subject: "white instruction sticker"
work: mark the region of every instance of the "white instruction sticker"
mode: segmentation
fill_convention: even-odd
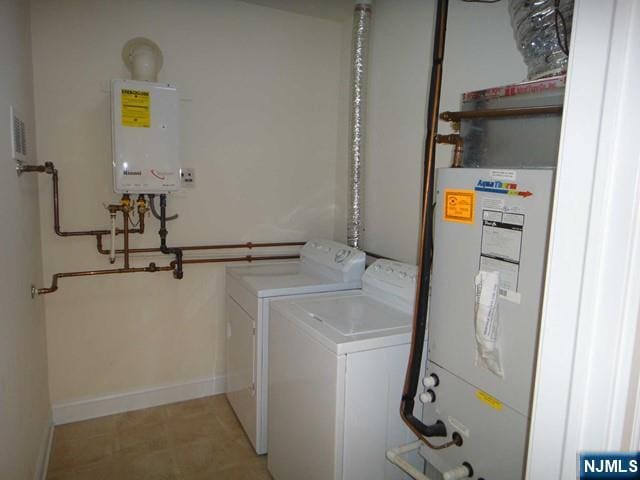
[[[525,214],[508,211],[483,210],[483,220],[479,270],[489,272],[497,272],[500,278],[499,287],[499,297],[513,303],[520,304],[521,300],[521,295],[518,291],[522,237],[525,220]]]
[[[482,199],[482,208],[484,209],[501,211],[505,209],[505,200],[501,198],[492,197],[488,196],[484,196]]]
[[[522,236],[522,226],[509,224],[487,220],[483,220],[483,225],[481,251],[482,255],[518,262],[520,261],[520,252]]]
[[[490,171],[490,177],[495,180],[500,180],[514,182],[516,181],[516,170],[508,170],[496,169]]]

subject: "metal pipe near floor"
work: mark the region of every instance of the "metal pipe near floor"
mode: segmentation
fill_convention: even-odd
[[[347,238],[350,247],[360,248],[363,225],[362,205],[363,201],[363,171],[365,140],[365,123],[368,64],[369,34],[372,10],[370,0],[358,0],[354,8],[354,18],[352,40],[351,112],[350,119],[350,128],[351,134],[349,172],[349,194]]]
[[[435,35],[429,95],[423,183],[423,199],[419,249],[418,272],[419,278],[417,286],[410,353],[402,396],[400,412],[405,423],[425,444],[433,448],[427,437],[447,437],[447,431],[444,423],[440,421],[432,425],[426,425],[419,419],[413,413],[422,364],[425,337],[432,254],[433,201],[436,136],[442,81],[442,75],[448,8],[448,0],[438,0],[437,5]],[[436,447],[443,448],[454,444],[453,440]]]

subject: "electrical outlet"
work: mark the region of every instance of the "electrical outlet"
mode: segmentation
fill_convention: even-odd
[[[181,168],[181,186],[184,188],[191,188],[195,187],[195,169],[191,168]]]

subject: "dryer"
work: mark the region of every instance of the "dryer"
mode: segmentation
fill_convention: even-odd
[[[226,396],[256,452],[261,455],[267,452],[267,339],[269,324],[269,304],[273,299],[312,293],[359,289],[365,266],[365,252],[328,240],[311,240],[302,247],[299,261],[243,266],[232,266],[226,268]]]

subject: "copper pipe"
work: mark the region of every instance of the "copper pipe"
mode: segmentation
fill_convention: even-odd
[[[284,247],[293,246],[301,246],[305,245],[305,242],[264,242],[260,243],[246,242],[247,243],[235,244],[220,244],[206,245],[184,246],[175,247],[185,251],[212,250],[236,249],[240,249],[244,248],[248,249],[259,248]],[[146,248],[132,248],[128,251],[133,254],[138,253],[159,253],[161,248],[153,247]],[[97,251],[101,254],[108,255],[109,251],[104,249],[102,240],[103,234],[96,235]],[[116,250],[116,253],[120,254],[124,253],[124,250]]]
[[[40,295],[56,292],[58,288],[58,280],[61,278],[66,278],[84,276],[92,276],[116,274],[133,273],[146,272],[153,273],[163,271],[173,271],[173,266],[167,266],[157,267],[154,263],[150,263],[148,267],[126,268],[100,270],[82,271],[57,273],[52,276],[52,282],[50,287],[37,289],[37,294]]]
[[[152,263],[145,267],[98,270],[57,273],[52,276],[52,282],[50,287],[42,288],[37,289],[37,294],[42,295],[54,292],[58,290],[58,279],[65,278],[85,276],[92,276],[116,274],[135,273],[145,272],[152,273],[158,272],[173,271],[175,267],[175,261],[172,261],[170,265],[159,267]],[[256,256],[248,255],[241,257],[198,259],[191,259],[183,260],[183,263],[189,263],[193,264],[200,263],[214,263],[254,261],[295,259],[300,257],[297,255],[274,255]]]
[[[455,145],[453,159],[452,163],[452,167],[457,168],[462,167],[462,157],[464,142],[462,137],[458,134],[454,134],[444,135],[438,134],[435,138],[435,142],[441,144],[446,144]]]
[[[433,56],[430,81],[423,177],[422,215],[418,257],[418,278],[414,309],[411,345],[400,407],[400,414],[404,422],[419,439],[431,446],[427,437],[447,435],[447,430],[443,422],[439,421],[431,425],[426,425],[413,414],[423,359],[431,269],[434,191],[434,178],[436,139],[442,80],[448,8],[448,0],[438,0],[437,4],[433,50]]]
[[[528,116],[550,114],[561,114],[563,110],[563,106],[534,106],[530,107],[502,108],[481,110],[459,111],[445,111],[440,114],[440,119],[444,121],[457,122],[463,119],[486,118],[498,118],[522,116]]]
[[[301,257],[298,255],[268,255],[260,256],[247,255],[240,257],[235,257],[203,258],[185,259],[181,262],[184,264],[216,263],[236,262],[240,262],[244,261],[248,262],[270,260],[278,260],[297,259]],[[172,261],[170,265],[175,266],[175,261]]]
[[[57,170],[52,162],[45,162],[45,165],[23,165],[18,167],[18,173],[27,173],[31,172],[38,173],[46,173],[52,175],[53,193],[54,221],[54,230],[57,235],[65,237],[70,236],[84,236],[107,235],[111,233],[109,230],[96,230],[74,231],[63,231],[60,226],[59,195],[59,182]],[[141,223],[140,228],[130,229],[129,233],[144,233],[144,223]],[[124,234],[123,229],[117,229],[115,234]]]
[[[19,174],[26,173],[46,173],[44,172],[50,173],[45,169],[47,169],[46,165],[25,165],[21,164],[17,166],[17,170]]]

